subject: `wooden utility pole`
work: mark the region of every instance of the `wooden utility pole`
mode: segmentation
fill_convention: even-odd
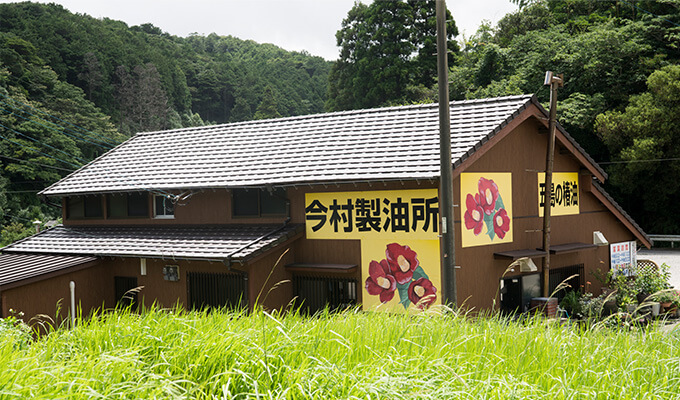
[[[454,229],[452,164],[451,155],[450,114],[448,83],[448,55],[446,25],[446,6],[444,0],[436,0],[437,53],[438,69],[439,109],[440,144],[440,180],[439,195],[441,215],[441,237],[440,241],[441,253],[441,271],[443,290],[443,296],[442,303],[453,307],[457,306],[457,293],[455,271],[455,240]]]
[[[556,124],[557,89],[563,86],[563,75],[554,75],[551,71],[547,71],[545,78],[544,85],[550,86],[549,134],[546,161],[544,188],[544,194],[543,245],[542,247],[546,254],[543,259],[542,271],[543,275],[542,296],[547,297],[550,295],[549,290],[550,282],[549,278],[550,272],[550,242],[551,220],[552,188],[552,179],[554,160],[555,134]]]

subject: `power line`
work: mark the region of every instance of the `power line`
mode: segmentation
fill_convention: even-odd
[[[40,163],[32,161],[20,159],[3,155],[0,155],[1,158],[5,158],[11,160],[21,162],[37,165],[42,167],[51,168],[67,172],[73,172],[74,170],[59,167]],[[4,139],[4,137],[0,136],[1,137]],[[17,182],[12,182],[15,183]]]
[[[603,165],[614,164],[620,164],[641,163],[661,162],[672,161],[680,161],[680,158],[666,158],[662,159],[650,159],[636,160],[620,161],[598,162],[597,164]]]
[[[76,167],[76,168],[80,168],[80,166],[72,162],[63,160],[42,152],[35,148],[27,146],[21,143],[8,138],[4,136],[0,135],[0,138],[8,141],[15,144],[34,152],[36,152],[43,155],[47,157]]]
[[[41,110],[33,107],[32,106],[18,101],[9,96],[5,95],[0,92],[0,96],[9,99],[9,100],[22,106],[23,107],[29,108],[43,114],[69,125],[77,129],[81,130],[85,132],[101,138],[103,142],[114,146],[118,144],[114,141],[111,141],[110,139],[98,134],[59,118]],[[58,126],[60,125],[54,124]]]
[[[680,24],[678,24],[663,17],[641,8],[638,6],[634,4],[624,0],[618,0],[624,3],[630,5],[635,8],[645,13],[649,14],[653,16],[661,19],[675,26],[680,27]]]
[[[28,149],[37,152],[46,156],[53,159],[69,164],[76,166],[77,168],[81,168],[81,166],[55,157],[42,152],[34,148],[32,148],[21,143],[8,138],[4,136],[0,135],[0,138]],[[175,200],[177,196],[163,190],[154,190],[142,187],[141,190],[147,191],[151,193],[159,193],[162,195]],[[121,174],[116,174],[104,167],[101,167],[106,171],[111,173],[113,177],[112,179],[125,183],[131,186],[135,186],[134,185],[125,181],[135,182],[134,181],[124,176],[122,177],[126,180],[118,180],[115,176]],[[6,129],[29,139],[35,142],[41,143],[39,141],[29,136],[23,134],[13,129],[0,124],[0,126]],[[60,152],[66,154],[70,156],[70,154],[46,144],[44,145]],[[79,159],[78,157],[74,157],[75,159]],[[88,163],[85,159],[85,163]]]
[[[67,152],[45,143],[39,140],[8,127],[0,123],[0,127],[4,128],[32,141],[43,145],[54,150],[64,154],[75,159],[84,162],[82,163],[87,163],[88,161],[72,155]]]
[[[57,132],[73,138],[77,140],[84,141],[94,145],[108,150],[112,148],[111,146],[93,142],[88,140],[82,136],[76,136],[69,134],[64,130],[60,130],[46,125],[34,120],[23,116],[11,111],[4,108],[0,107],[0,110],[10,113],[7,115],[14,115],[27,121]],[[52,124],[58,126],[63,129],[63,127],[46,120],[42,119],[42,120]],[[32,115],[34,114],[26,113],[37,118],[39,117]],[[0,99],[0,103],[6,104],[8,103],[2,102]],[[23,110],[20,111],[24,112]]]

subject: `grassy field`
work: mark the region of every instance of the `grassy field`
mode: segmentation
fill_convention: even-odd
[[[566,327],[536,319],[515,324],[495,317],[477,318],[433,313],[413,316],[350,312],[307,318],[291,313],[280,317],[261,312],[246,314],[222,312],[198,313],[175,310],[149,310],[143,313],[111,312],[83,322],[74,330],[58,329],[36,340],[6,320],[0,333],[0,398],[99,398],[300,399],[449,399],[629,399],[680,398],[680,332],[632,331],[595,326],[590,328]]]

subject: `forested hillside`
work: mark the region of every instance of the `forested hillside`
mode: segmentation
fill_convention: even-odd
[[[123,22],[70,13],[60,5],[25,3],[0,4],[0,142],[0,215],[3,219],[2,244],[30,232],[32,220],[39,219],[44,222],[60,215],[59,210],[39,202],[36,192],[84,164],[136,132],[189,126],[323,112],[331,63],[305,53],[290,52],[273,45],[214,35],[183,38],[170,35],[151,25],[129,27]]]
[[[451,97],[459,99],[526,93],[537,93],[541,101],[548,103],[548,89],[541,84],[546,70],[564,74],[565,82],[559,92],[558,119],[566,128],[606,170],[610,176],[607,188],[620,204],[650,233],[680,234],[680,217],[667,211],[674,209],[680,191],[676,182],[680,173],[680,128],[680,80],[680,3],[673,1],[514,0],[522,7],[518,12],[506,15],[495,27],[482,26],[475,35],[467,40],[451,72]]]
[[[680,190],[677,181],[680,171],[680,73],[680,5],[676,0],[634,1],[620,0],[512,0],[521,9],[502,18],[495,27],[484,23],[472,37],[459,37],[460,46],[450,46],[450,99],[467,99],[533,93],[547,106],[549,94],[543,83],[545,71],[564,74],[565,82],[558,95],[558,119],[578,141],[609,173],[608,190],[616,199],[648,232],[680,234],[680,217],[667,211],[675,209]],[[434,2],[386,1],[369,5],[357,4],[349,14],[337,36],[342,56],[331,72],[328,104],[335,109],[354,108],[368,100],[375,100],[370,105],[388,105],[401,102],[436,101],[436,92],[429,83],[419,80],[417,59],[424,53],[417,53],[420,33],[416,32],[407,46],[392,50],[394,43],[402,43],[409,33],[393,28],[387,36],[383,30],[397,16],[408,14],[411,21],[419,21],[417,6]],[[400,68],[398,78],[404,83],[398,88],[390,87],[386,68],[373,67],[391,57]],[[380,82],[358,88],[351,85],[357,82]],[[426,28],[401,23],[405,30]],[[382,36],[390,46],[375,45]]]
[[[31,220],[57,217],[59,211],[37,201],[35,193],[135,132],[187,126],[418,102],[436,101],[436,57],[434,53],[434,1],[396,0],[354,4],[336,35],[340,51],[338,62],[332,63],[305,53],[289,52],[272,45],[213,35],[182,38],[169,35],[153,25],[129,26],[122,22],[71,13],[60,6],[28,3],[0,4],[0,176],[0,215],[4,218],[1,242],[26,234]],[[513,0],[521,9],[502,18],[496,26],[483,24],[472,37],[456,37],[455,14],[448,19],[451,99],[476,98],[534,92],[546,104],[549,96],[542,80],[547,69],[565,75],[565,85],[559,92],[558,119],[610,175],[607,190],[650,233],[680,233],[680,217],[670,214],[680,193],[676,183],[680,170],[680,120],[680,7],[677,0],[634,1],[556,0]]]

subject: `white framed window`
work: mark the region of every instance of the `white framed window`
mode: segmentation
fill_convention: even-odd
[[[174,219],[174,205],[173,201],[169,197],[162,195],[154,195],[154,218],[163,219]]]

